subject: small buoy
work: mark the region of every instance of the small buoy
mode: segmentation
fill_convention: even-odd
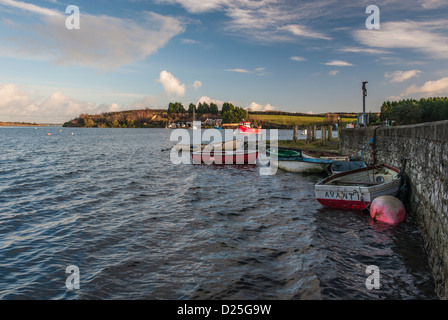
[[[71,135],[74,135],[73,131],[72,133],[71,131]]]
[[[52,133],[47,133],[48,136],[52,135],[50,134]]]
[[[387,196],[380,196],[374,199],[371,204],[370,209],[370,216],[375,220],[390,224],[398,224],[404,221],[405,217],[405,208],[403,204],[400,200],[395,197],[385,195]]]

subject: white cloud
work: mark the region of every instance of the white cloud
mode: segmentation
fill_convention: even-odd
[[[339,60],[334,60],[326,63],[323,64],[330,66],[336,66],[341,67],[348,66],[352,66],[354,65],[345,61]]]
[[[224,101],[213,99],[207,96],[203,96],[197,101],[196,105],[198,105],[200,103],[204,103],[204,102],[210,105],[210,103],[214,103],[219,107],[217,108],[221,109],[224,103]]]
[[[145,96],[145,97],[141,99],[136,101],[126,108],[130,110],[137,109],[152,108],[157,105],[158,102],[156,98],[152,96]]]
[[[425,96],[430,96],[438,94],[439,95],[447,96],[448,94],[448,77],[445,77],[440,79],[432,81],[428,81],[423,85],[419,87],[415,85],[413,85],[407,88],[403,93],[404,95],[417,94],[421,94]]]
[[[233,72],[242,73],[251,73],[253,72],[246,69],[238,68],[234,68],[236,69],[226,69],[225,71]]]
[[[269,73],[265,71],[265,68],[259,67],[252,70],[245,69],[243,68],[225,69],[225,71],[232,72],[240,73],[255,74],[259,76],[263,76]]]
[[[306,59],[302,57],[296,56],[292,56],[290,59],[294,61],[305,61]]]
[[[441,7],[447,4],[445,0],[421,0],[421,6],[424,8],[429,9],[433,9]]]
[[[255,102],[252,102],[246,109],[249,111],[271,111],[275,109],[276,107],[271,106],[270,104],[262,105]]]
[[[403,82],[413,77],[419,76],[418,75],[422,72],[419,70],[411,70],[407,71],[396,71],[392,73],[385,72],[385,77],[387,80],[388,78],[390,82]]]
[[[400,49],[411,49],[429,55],[430,57],[444,59],[448,58],[448,38],[445,33],[448,19],[441,19],[422,22],[416,21],[387,22],[381,24],[381,29],[373,32],[370,30],[359,30],[354,32],[355,39],[364,45],[375,48]]]
[[[289,25],[288,25],[278,28],[280,30],[284,30],[289,32],[295,36],[309,38],[323,39],[327,40],[331,40],[331,38],[320,33],[311,30],[307,27],[299,25],[293,24]]]
[[[369,48],[350,47],[346,47],[338,50],[338,51],[343,52],[359,53],[376,54],[387,54],[391,53],[390,51],[382,50],[381,49]]]
[[[164,70],[165,71],[160,72],[160,75],[158,80],[157,81],[161,83],[167,95],[172,96],[172,95],[181,96],[181,97],[185,96],[186,90],[185,84],[181,84],[180,80],[176,78],[169,72]]]
[[[197,81],[194,82],[193,86],[195,90],[196,90],[202,87],[202,82],[197,80]]]
[[[114,110],[117,107],[113,104],[107,105],[100,105],[71,98],[59,91],[55,91],[43,99],[38,95],[34,95],[29,91],[14,84],[0,84],[0,116],[7,121],[23,121],[47,123],[62,123],[82,113],[97,113]]]
[[[68,30],[65,26],[65,21],[68,16],[59,12],[31,4],[9,0],[0,0],[0,5],[6,5],[14,9],[25,10],[36,14],[41,23],[23,28],[25,35],[20,38],[10,39],[1,39],[0,49],[10,51],[12,47],[16,54],[22,58],[35,59],[36,53],[57,64],[68,65],[79,65],[91,67],[105,71],[117,68],[123,65],[143,60],[147,57],[166,45],[169,40],[185,30],[179,19],[150,12],[143,12],[130,19],[119,18],[103,15],[93,15],[83,12],[81,16],[81,26],[79,30]]]
[[[180,40],[181,43],[187,45],[197,45],[202,44],[198,41],[193,39],[189,39],[185,38]]]
[[[329,72],[329,75],[334,76],[336,76],[339,72],[339,70],[333,70]]]
[[[0,0],[0,4],[1,4],[19,9],[46,16],[60,16],[61,14],[54,10],[49,9],[41,7],[38,6],[33,4],[22,2],[11,0]]]
[[[127,106],[120,105],[116,103],[102,104],[79,100],[71,97],[59,90],[54,91],[44,96],[41,95],[38,89],[36,94],[29,89],[21,87],[15,84],[8,83],[6,84],[0,84],[0,117],[5,121],[33,122],[44,123],[62,123],[74,118],[83,113],[94,114],[116,111],[134,109],[141,109],[155,106],[158,101],[153,97],[147,96]]]
[[[220,9],[230,1],[224,0],[206,0],[208,1],[200,0],[156,0],[156,2],[161,3],[175,4],[178,3],[182,5],[185,9],[191,13],[202,13],[216,10]]]
[[[200,0],[157,0],[158,3],[173,4],[178,4],[185,8],[189,13],[198,14],[208,12],[219,11],[223,12],[229,19],[223,23],[224,30],[232,32],[237,35],[251,36],[247,40],[253,40],[265,42],[280,41],[295,41],[298,37],[302,38],[329,39],[331,38],[314,30],[310,26],[306,26],[301,21],[308,21],[322,15],[330,15],[331,13],[327,6],[328,2],[332,3],[334,0],[316,1],[295,1],[273,0],[210,0],[206,1]]]

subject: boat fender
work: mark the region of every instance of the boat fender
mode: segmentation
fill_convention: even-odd
[[[404,221],[405,217],[405,208],[403,204],[400,200],[392,196],[386,195],[384,196],[380,196],[374,199],[371,204],[370,209],[370,215],[374,220],[390,224],[398,224]]]

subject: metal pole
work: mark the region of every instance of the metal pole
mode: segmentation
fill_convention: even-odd
[[[364,128],[367,124],[366,123],[365,106],[365,97],[367,96],[367,92],[366,85],[368,83],[367,81],[363,81],[362,83],[363,97],[363,120]]]

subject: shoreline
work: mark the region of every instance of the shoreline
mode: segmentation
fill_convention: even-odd
[[[16,122],[0,122],[0,127],[32,127],[32,126],[37,127],[41,127],[58,126],[63,126],[60,124],[42,124],[34,123]]]

